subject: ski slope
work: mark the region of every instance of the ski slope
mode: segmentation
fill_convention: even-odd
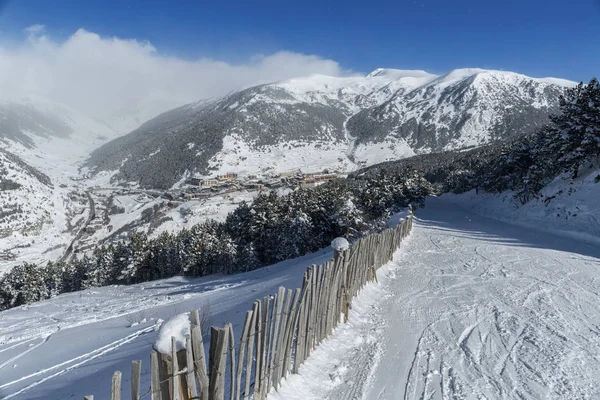
[[[94,394],[97,400],[109,399],[111,375],[117,370],[123,371],[123,397],[129,396],[131,360],[142,359],[142,388],[149,388],[149,372],[150,352],[155,341],[161,321],[193,309],[211,309],[210,325],[221,326],[232,321],[235,334],[239,338],[244,317],[254,300],[276,293],[279,286],[294,288],[301,285],[303,273],[311,264],[321,264],[332,258],[332,249],[328,249],[246,273],[227,276],[220,275],[191,279],[180,277],[128,286],[111,286],[60,295],[52,299],[0,312],[0,399],[28,399],[49,400],[82,399],[85,394]]]
[[[379,284],[369,284],[354,302],[350,322],[337,329],[300,368],[300,375],[291,375],[269,399],[518,399],[600,399],[600,248],[572,239],[510,225],[469,212],[443,199],[429,199],[426,208],[418,212],[413,231],[392,262],[378,270]],[[193,279],[177,278],[137,285],[109,287],[62,295],[50,300],[0,313],[0,399],[74,399],[93,393],[96,399],[107,399],[113,371],[124,371],[123,396],[128,396],[130,361],[142,359],[142,389],[149,386],[149,351],[156,338],[159,321],[193,308],[211,307],[213,325],[232,322],[238,338],[244,314],[253,300],[275,292],[278,286],[297,287],[307,266],[321,263],[331,257],[331,248],[320,252],[244,274]]]
[[[425,209],[419,211],[410,237],[393,262],[379,270],[380,285],[369,285],[359,297],[349,325],[342,328],[322,345],[300,369],[300,376],[291,376],[273,399],[599,399],[600,392],[600,248],[570,239],[507,224],[476,215],[442,199],[429,199]]]

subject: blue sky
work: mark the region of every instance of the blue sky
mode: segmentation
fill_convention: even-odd
[[[0,0],[0,38],[17,42],[24,37],[23,28],[35,24],[45,24],[47,33],[56,39],[67,38],[80,28],[100,35],[149,41],[161,53],[192,60],[207,57],[234,63],[244,62],[256,54],[270,54],[282,50],[314,55],[337,61],[343,68],[366,73],[378,67],[421,69],[440,74],[454,68],[475,67],[510,70],[537,77],[553,76],[575,80],[586,80],[600,72],[600,2],[596,0],[513,0],[475,1],[469,0],[365,1],[261,0],[195,1],[112,0],[94,1],[68,0]]]

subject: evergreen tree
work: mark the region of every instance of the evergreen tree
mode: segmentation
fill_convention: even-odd
[[[558,161],[563,170],[571,170],[573,178],[577,177],[579,168],[586,158],[600,154],[600,83],[594,77],[587,86],[582,83],[568,90],[565,95],[561,97],[560,104],[561,114],[550,117],[553,123],[556,149],[561,156]]]

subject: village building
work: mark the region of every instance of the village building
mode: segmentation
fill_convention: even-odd
[[[238,174],[236,173],[228,173],[226,174],[217,176],[217,180],[222,181],[236,180],[238,178]]]
[[[189,179],[189,182],[191,185],[198,186],[202,184],[202,178],[198,177],[193,177]]]
[[[289,177],[293,177],[301,174],[302,173],[300,169],[296,169],[289,171],[280,173],[279,176],[280,177],[284,178]]]
[[[201,181],[201,185],[205,187],[210,187],[215,186],[219,184],[219,180],[215,179],[207,179]]]

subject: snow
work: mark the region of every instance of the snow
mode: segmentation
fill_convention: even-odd
[[[428,200],[425,208],[417,212],[413,230],[391,262],[377,271],[379,284],[367,285],[353,303],[349,324],[342,326],[315,351],[295,376],[289,376],[277,392],[270,392],[269,399],[446,399],[450,398],[479,399],[547,398],[552,399],[600,399],[600,361],[597,357],[600,347],[598,328],[593,321],[600,321],[599,292],[600,247],[592,244],[501,222],[473,213],[443,198]]]
[[[170,218],[159,225],[152,233],[149,237],[157,237],[163,232],[176,233],[184,229],[189,229],[195,225],[206,221],[210,219],[220,222],[224,222],[228,214],[234,211],[242,201],[251,202],[260,192],[256,190],[241,190],[202,199],[186,201],[177,207],[169,210],[165,212],[165,217]],[[183,208],[189,210],[189,213],[182,213]],[[142,215],[138,213],[138,218]]]
[[[363,165],[367,165],[409,157],[415,154],[405,140],[389,138],[379,143],[362,143],[355,145],[353,140],[346,142],[335,142],[327,140],[315,140],[310,142],[300,141],[290,141],[276,145],[264,146],[257,149],[250,146],[238,134],[227,135],[223,140],[223,148],[219,153],[209,160],[209,168],[213,175],[223,174],[234,170],[241,175],[277,173],[297,169],[307,173],[314,172],[320,172],[326,169],[337,171],[348,172],[359,169]]]
[[[83,191],[85,184],[81,179],[79,168],[92,150],[119,135],[105,124],[87,116],[68,106],[34,95],[29,95],[15,101],[16,103],[30,107],[61,121],[73,131],[69,137],[39,137],[30,132],[23,132],[32,139],[35,148],[26,148],[21,143],[6,142],[6,149],[43,173],[49,176],[52,182],[51,186],[42,185],[38,181],[17,169],[11,172],[16,181],[24,185],[21,189],[0,195],[0,199],[4,200],[5,195],[21,203],[24,211],[20,226],[10,226],[14,233],[7,237],[0,237],[0,252],[9,250],[17,257],[13,260],[1,263],[0,273],[5,272],[15,265],[30,262],[41,264],[61,257],[76,233],[76,229],[72,229],[85,213],[85,206],[72,200],[70,194]],[[14,99],[9,102],[5,99],[0,99],[3,104],[15,103]],[[4,160],[0,156],[0,163]]]
[[[332,248],[246,273],[227,276],[212,276],[200,278],[186,278],[180,277],[128,286],[111,286],[60,295],[52,299],[0,312],[0,399],[26,399],[63,400],[67,398],[79,398],[92,393],[97,399],[104,399],[109,390],[111,377],[115,370],[123,371],[123,398],[128,395],[131,360],[140,359],[144,365],[149,366],[151,348],[156,341],[161,320],[167,320],[193,309],[201,309],[210,303],[209,324],[219,326],[224,322],[232,322],[236,339],[240,337],[244,313],[251,307],[254,300],[277,292],[279,286],[293,288],[301,286],[303,273],[311,264],[321,264],[333,257]],[[143,368],[142,387],[149,387],[149,369]]]
[[[438,77],[435,75],[422,70],[404,70],[394,69],[378,68],[366,76],[367,78],[380,77],[384,77],[396,80],[403,78],[433,78]]]
[[[537,81],[538,80],[545,83],[556,85],[569,87],[573,87],[577,86],[577,82],[572,81],[558,78],[547,77],[545,78],[537,78]]]
[[[501,194],[477,193],[471,191],[460,195],[448,194],[442,196],[448,201],[469,209],[479,214],[489,216],[499,220],[540,230],[560,232],[576,239],[593,240],[600,242],[600,202],[590,200],[600,198],[600,182],[596,182],[596,177],[600,176],[600,159],[593,168],[586,171],[581,171],[577,179],[573,180],[566,174],[561,175],[556,178],[541,191],[541,196],[523,205],[519,204],[514,198],[514,193],[509,191]]]
[[[350,248],[350,244],[349,243],[346,239],[342,237],[337,237],[339,238],[336,238],[332,241],[331,246],[334,250],[339,251],[346,250]]]
[[[600,397],[600,342],[595,321],[599,321],[600,247],[579,240],[500,222],[464,208],[445,197],[427,199],[426,207],[417,212],[412,233],[396,253],[392,262],[378,270],[378,284],[368,284],[354,301],[348,325],[342,325],[312,353],[297,375],[288,377],[278,392],[269,394],[273,399],[422,398],[571,398],[592,399]],[[150,349],[156,340],[161,318],[167,320],[210,301],[213,326],[232,321],[235,337],[239,338],[243,317],[253,300],[275,293],[279,286],[299,287],[306,267],[332,258],[332,248],[243,274],[190,279],[181,277],[129,286],[113,286],[72,293],[0,313],[0,397],[8,399],[54,399],[79,398],[92,393],[104,399],[114,370],[129,371],[131,360],[140,359],[148,366]],[[149,386],[149,371],[143,369],[142,388]],[[128,373],[124,374],[123,388],[129,388]]]
[[[351,148],[350,151],[353,160],[358,164],[371,165],[387,161],[393,161],[414,156],[415,153],[405,140],[400,138],[393,138],[389,135],[384,141],[377,143],[361,143]]]
[[[176,346],[176,352],[186,348],[186,337],[190,335],[190,324],[189,313],[183,313],[173,317],[167,321],[163,322],[160,328],[156,341],[153,348],[160,353],[165,354],[171,354],[172,348],[172,338],[174,337],[176,341],[175,348]]]
[[[479,75],[483,75],[500,80],[517,82],[524,80],[532,80],[546,84],[570,87],[576,86],[576,82],[558,78],[534,78],[514,72],[476,68],[464,68],[460,69],[456,69],[430,82],[432,85],[442,83],[442,88],[456,82]]]
[[[320,172],[326,169],[345,171],[355,170],[357,166],[345,156],[348,146],[343,143],[334,143],[323,141],[304,142],[300,141],[291,141],[269,146],[264,146],[259,149],[253,149],[237,135],[233,134],[226,136],[223,140],[223,149],[209,161],[209,169],[213,175],[223,174],[233,170],[241,175],[277,173],[301,168],[303,172]]]

